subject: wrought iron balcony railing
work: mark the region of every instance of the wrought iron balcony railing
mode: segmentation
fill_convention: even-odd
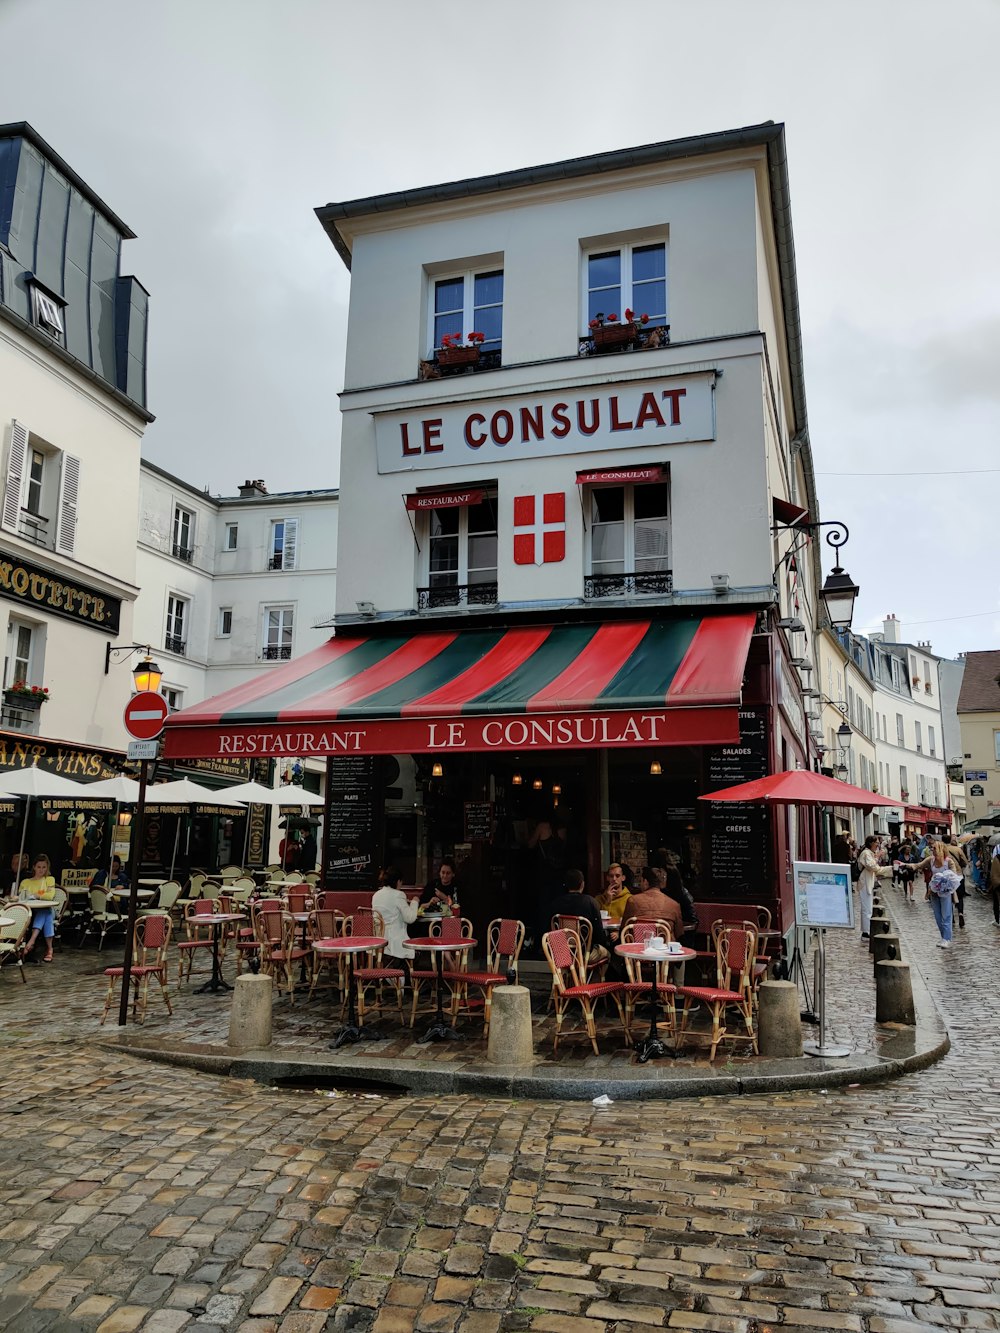
[[[663,594],[670,594],[673,590],[672,571],[668,570],[650,572],[597,575],[586,575],[584,581],[584,599],[593,599]]]
[[[498,598],[498,582],[461,585],[449,585],[417,588],[418,611],[451,607],[496,605]]]
[[[186,652],[186,640],[178,636],[169,634],[165,636],[164,645],[164,650],[183,656]]]
[[[191,563],[193,556],[193,548],[175,542],[172,546],[172,553],[174,557],[186,563]]]
[[[262,650],[262,660],[268,661],[279,660],[286,660],[290,659],[292,650],[290,645],[265,645]]]

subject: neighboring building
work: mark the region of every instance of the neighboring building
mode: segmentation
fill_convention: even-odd
[[[969,652],[965,654],[965,668],[957,703],[967,795],[967,814],[969,821],[988,821],[1000,824],[1000,682],[1000,650]]]
[[[34,760],[74,778],[108,777],[125,751],[121,711],[133,688],[128,669],[106,668],[110,646],[133,640],[140,443],[151,417],[146,405],[147,294],[136,278],[121,274],[122,245],[134,234],[27,123],[0,126],[0,432],[4,449],[0,513],[0,630],[5,646],[0,768],[22,767]],[[49,692],[40,709],[9,690],[17,681]],[[55,815],[43,846],[62,837]]]
[[[875,704],[867,642],[853,634],[837,634],[825,629],[817,638],[818,658],[818,691],[811,700],[818,733],[816,739],[822,747],[821,767],[824,773],[875,792],[880,791],[875,739]],[[860,845],[866,836],[882,826],[874,814],[847,807],[834,807],[831,812],[830,836],[847,831]],[[840,734],[845,722],[851,730],[847,738]]]
[[[968,818],[967,788],[975,779],[966,779],[966,766],[958,710],[958,702],[965,670],[965,654],[960,654],[957,660],[940,659],[939,664],[939,676],[941,691],[941,707],[944,748],[948,779],[949,803],[954,815],[955,827],[960,830]]]
[[[309,751],[331,757],[327,883],[366,886],[389,859],[414,883],[428,877],[444,854],[460,858],[463,908],[480,926],[499,910],[545,925],[545,898],[568,864],[581,863],[595,888],[612,856],[639,864],[663,846],[675,850],[700,897],[769,902],[790,924],[791,858],[820,846],[813,818],[698,802],[700,794],[775,770],[812,764],[794,625],[810,644],[817,624],[818,542],[808,543],[806,524],[819,518],[808,435],[783,126],[770,124],[323,207],[317,214],[352,276],[343,424],[336,636],[326,646],[167,724],[167,755],[262,755]]]

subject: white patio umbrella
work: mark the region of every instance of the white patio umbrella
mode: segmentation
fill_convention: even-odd
[[[148,803],[156,805],[206,805],[223,807],[244,804],[237,798],[233,798],[230,794],[233,789],[216,789],[205,787],[185,778],[148,786],[145,797]],[[179,839],[180,825],[178,824],[171,858],[170,879],[173,879]]]
[[[55,774],[46,769],[37,768],[37,760],[31,768],[0,774],[0,795],[24,797],[25,803],[19,852],[19,862],[24,853],[27,826],[32,798],[61,797],[91,798],[90,785],[78,783]]]
[[[307,806],[311,807],[324,805],[325,797],[297,787],[270,788],[252,781],[227,789],[227,793],[232,797],[248,804],[256,804],[272,806],[299,807]],[[246,826],[243,863],[246,864],[249,833],[249,819]]]

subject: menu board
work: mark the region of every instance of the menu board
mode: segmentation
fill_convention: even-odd
[[[378,868],[376,864],[377,837],[375,804],[376,790],[375,756],[339,756],[328,759],[324,852],[324,883],[331,887],[365,888],[374,887]]]
[[[493,804],[489,802],[464,802],[464,841],[468,843],[479,842],[488,842],[492,841],[493,825]]]
[[[768,894],[769,816],[766,806],[740,802],[709,803],[708,829],[710,874],[713,892],[729,893],[746,901],[760,900]],[[749,709],[739,712],[740,739],[737,744],[708,749],[707,780],[709,792],[765,777],[768,771],[768,740],[766,711]]]
[[[854,908],[849,866],[842,863],[821,863],[793,862],[793,869],[796,925],[817,929],[834,928],[854,929]]]

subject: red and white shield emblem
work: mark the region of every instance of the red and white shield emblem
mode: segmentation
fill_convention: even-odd
[[[541,496],[519,496],[514,499],[514,563],[520,565],[559,562],[565,559],[566,526],[565,493],[548,493]]]

